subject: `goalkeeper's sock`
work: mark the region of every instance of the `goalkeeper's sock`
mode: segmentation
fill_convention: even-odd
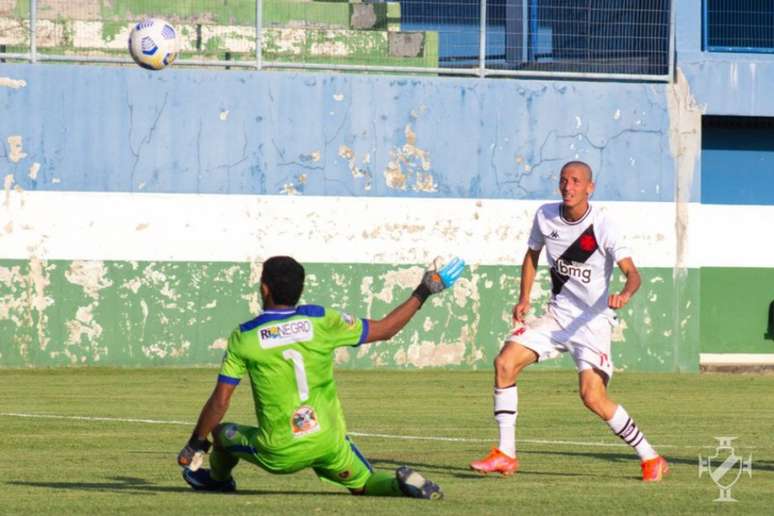
[[[625,442],[635,449],[641,460],[646,461],[654,458],[658,456],[657,452],[654,450],[625,409],[619,404],[613,416],[607,423],[613,432]]]
[[[369,478],[364,486],[365,490],[363,494],[369,496],[404,496],[403,492],[401,491],[394,473],[393,472],[379,471],[374,471]]]
[[[238,463],[239,459],[222,448],[218,446],[214,446],[209,458],[210,470],[210,475],[213,480],[220,481],[225,481],[231,478],[231,472]]]
[[[516,457],[515,432],[515,428],[517,415],[518,397],[517,385],[513,385],[505,388],[494,388],[494,415],[499,427],[499,434],[500,438],[498,448],[502,452],[511,457]]]

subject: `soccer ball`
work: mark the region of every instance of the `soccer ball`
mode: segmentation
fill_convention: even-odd
[[[128,42],[129,52],[135,62],[143,68],[154,70],[160,70],[171,64],[177,56],[178,48],[178,40],[176,30],[166,21],[156,18],[150,18],[141,21],[135,25],[130,34]]]

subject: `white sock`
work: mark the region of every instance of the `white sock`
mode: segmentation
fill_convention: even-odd
[[[654,449],[648,442],[633,420],[622,406],[618,405],[613,417],[607,422],[612,431],[625,442],[634,448],[642,461],[649,460],[658,456],[657,452]]]
[[[502,452],[512,457],[516,457],[515,434],[515,428],[517,413],[518,397],[516,384],[510,387],[494,389],[494,415],[499,427],[499,434],[500,438],[498,449]]]

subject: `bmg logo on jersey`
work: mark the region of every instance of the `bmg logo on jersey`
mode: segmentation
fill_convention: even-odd
[[[264,327],[259,330],[258,334],[261,347],[266,349],[298,342],[307,341],[312,339],[314,335],[312,324],[308,319],[300,319]]]
[[[555,266],[558,273],[564,276],[577,278],[584,283],[589,283],[591,279],[591,268],[585,265],[579,264],[576,262],[567,262],[561,258],[556,260],[556,264]]]

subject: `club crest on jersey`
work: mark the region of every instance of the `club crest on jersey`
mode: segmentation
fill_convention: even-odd
[[[592,252],[596,250],[598,246],[595,237],[591,234],[583,234],[580,238],[578,243],[581,250],[588,253]]]
[[[311,322],[307,319],[299,319],[262,327],[258,331],[259,342],[262,348],[266,349],[298,342],[308,341],[312,339],[314,335],[314,331]]]
[[[291,418],[291,429],[294,437],[299,437],[319,431],[320,428],[315,411],[310,406],[302,406],[294,412]]]
[[[589,283],[591,279],[591,268],[587,265],[576,262],[566,261],[560,258],[556,262],[556,271],[563,276],[573,278],[577,278],[584,283]]]

